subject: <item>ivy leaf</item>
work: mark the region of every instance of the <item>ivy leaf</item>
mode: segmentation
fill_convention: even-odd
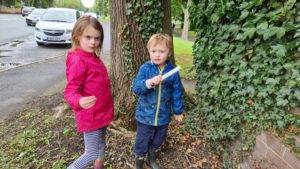
[[[210,17],[212,22],[215,23],[219,20],[219,15],[217,13],[213,13],[211,17]]]
[[[286,69],[292,69],[294,65],[290,63],[287,63],[282,66]]]
[[[294,94],[295,97],[299,100],[300,100],[300,91],[296,91]]]
[[[268,39],[277,33],[275,28],[273,27],[268,27],[270,28],[264,31],[263,32],[263,39],[266,40]]]
[[[266,84],[276,86],[274,85],[279,84],[279,80],[281,80],[279,78],[273,79],[275,78],[269,78],[266,80]]]
[[[296,2],[296,0],[288,0],[286,4],[285,3],[285,8],[288,10],[292,9],[294,5]]]
[[[276,105],[279,106],[286,106],[288,104],[288,100],[281,98],[277,98],[276,101],[277,101]]]
[[[293,69],[292,70],[292,78],[299,80],[300,80],[300,75],[299,70]]]
[[[246,8],[249,4],[249,3],[244,1],[244,2],[237,8],[241,10]]]
[[[275,27],[274,30],[276,33],[277,38],[281,39],[284,35],[285,35],[286,31],[285,29],[281,27],[279,28],[280,27]]]
[[[242,20],[246,18],[247,16],[248,18],[249,12],[247,10],[243,10],[239,19]]]
[[[276,53],[276,55],[280,57],[284,57],[286,54],[287,50],[285,46],[280,44],[278,44],[270,47],[272,48],[271,53]]]
[[[262,30],[266,30],[268,27],[268,22],[265,21],[265,22],[260,23],[257,27],[257,29]]]
[[[256,32],[256,28],[254,27],[252,28],[244,28],[242,29],[244,32],[243,36],[250,38],[252,38],[253,37],[255,32]]]
[[[234,34],[239,32],[240,28],[240,26],[239,25],[231,24],[228,29],[229,32]]]
[[[297,38],[300,37],[300,29],[298,29],[293,38]]]
[[[278,128],[282,128],[286,125],[284,125],[284,121],[280,120],[277,120],[277,124]]]

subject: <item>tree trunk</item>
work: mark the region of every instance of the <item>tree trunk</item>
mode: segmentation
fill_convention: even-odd
[[[123,119],[127,123],[131,123],[132,120],[134,120],[133,116],[135,108],[134,101],[134,96],[131,90],[131,84],[132,82],[130,76],[126,72],[126,59],[124,53],[125,52],[121,45],[125,44],[124,39],[126,32],[124,29],[127,25],[128,30],[130,39],[129,43],[132,53],[132,58],[133,74],[136,75],[140,66],[146,61],[149,60],[146,44],[143,40],[139,32],[138,25],[133,19],[133,18],[126,15],[127,11],[127,2],[132,2],[133,0],[122,1],[118,0],[110,0],[110,8],[111,30],[111,52],[110,77],[112,90],[117,117],[119,116],[118,112],[126,113]],[[165,13],[163,23],[163,31],[168,34],[172,36],[171,15],[171,6],[170,0],[161,0]],[[174,60],[174,56],[172,59]]]
[[[181,7],[183,11],[184,15],[184,21],[183,28],[181,36],[182,39],[188,40],[188,36],[189,26],[190,22],[189,24],[189,19],[190,15],[188,10],[191,4],[192,4],[192,0],[188,0],[186,7],[185,9],[182,5]]]
[[[171,36],[173,40],[173,31],[171,17],[171,1],[169,0],[161,0],[161,2],[163,9],[164,13],[163,24],[163,32],[164,32]],[[172,50],[172,55],[170,59],[173,64],[175,65],[174,50]]]
[[[111,57],[110,76],[112,91],[114,98],[114,102],[116,110],[123,105],[123,107],[128,107],[132,104],[133,100],[133,96],[130,88],[131,82],[130,77],[126,74],[125,62],[123,53],[122,48],[123,39],[124,35],[123,28],[124,25],[129,22],[126,13],[126,1],[112,0],[110,2],[110,8],[111,30]]]

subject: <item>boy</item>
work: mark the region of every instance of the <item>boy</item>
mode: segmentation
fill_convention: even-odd
[[[156,149],[160,147],[165,139],[167,134],[168,125],[171,119],[172,111],[174,112],[175,118],[178,122],[181,122],[183,118],[182,111],[183,113],[182,85],[179,73],[175,73],[175,74],[162,81],[162,75],[168,72],[175,67],[170,63],[169,58],[171,56],[172,46],[172,41],[169,35],[161,33],[158,33],[151,36],[148,42],[147,47],[150,57],[150,61],[148,61],[140,67],[137,77],[134,79],[132,87],[133,92],[139,96],[139,100],[136,108],[135,117],[137,121],[137,129],[136,142],[134,146],[135,159],[136,161],[135,165],[136,169],[142,169],[143,167],[144,159],[147,153],[147,161],[152,169],[160,168],[156,162],[155,148]]]

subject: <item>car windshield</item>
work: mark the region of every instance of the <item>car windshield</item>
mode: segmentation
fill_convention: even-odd
[[[32,14],[40,15],[44,13],[43,12],[46,10],[44,9],[37,9],[33,10]]]
[[[41,20],[44,21],[49,21],[60,22],[64,22],[71,23],[76,21],[76,13],[72,11],[67,11],[53,10],[49,10],[42,16]]]

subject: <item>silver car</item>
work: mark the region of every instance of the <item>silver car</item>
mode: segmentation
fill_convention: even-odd
[[[37,8],[33,10],[26,18],[26,23],[29,27],[30,25],[35,26],[38,21],[43,14],[45,13],[46,9],[41,8]]]
[[[26,6],[22,7],[22,8],[21,12],[23,17],[28,15],[36,8],[34,7],[29,6]]]

